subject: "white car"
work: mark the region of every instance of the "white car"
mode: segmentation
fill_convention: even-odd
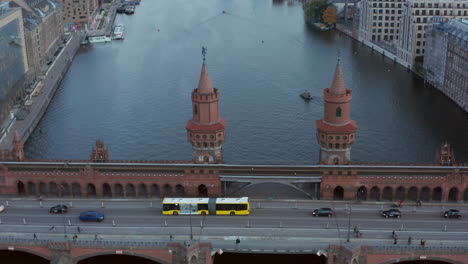
[[[6,208],[2,205],[0,205],[0,212],[3,212],[5,209]]]

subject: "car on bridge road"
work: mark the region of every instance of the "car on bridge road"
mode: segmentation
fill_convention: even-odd
[[[67,213],[68,211],[68,207],[65,205],[58,205],[54,206],[49,209],[49,213]]]
[[[382,212],[382,216],[386,218],[392,217],[399,218],[402,216],[401,212],[397,209],[390,209]]]
[[[88,211],[80,214],[79,219],[82,221],[93,221],[102,222],[104,219],[104,214],[94,211]]]
[[[330,208],[319,208],[312,211],[312,213],[313,216],[325,216],[329,217],[333,216],[333,210]]]
[[[445,218],[460,218],[462,217],[459,210],[454,209],[450,209],[452,210],[445,211],[443,215],[444,215]]]

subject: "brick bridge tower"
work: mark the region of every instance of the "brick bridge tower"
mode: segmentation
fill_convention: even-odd
[[[18,131],[16,129],[13,141],[13,150],[14,160],[17,161],[23,161],[25,160],[24,149],[24,145],[23,141],[22,141]]]
[[[450,166],[455,165],[455,159],[453,150],[450,144],[446,143],[445,143],[441,145],[440,149],[437,154],[436,158],[436,162],[438,165],[445,166]]]
[[[331,164],[340,165],[349,164],[351,160],[351,147],[355,140],[355,136],[357,129],[355,121],[350,119],[350,109],[352,97],[352,90],[347,88],[346,89],[339,58],[331,87],[324,89],[324,117],[320,120],[316,120],[317,132],[317,139],[320,145],[320,164]]]
[[[223,151],[222,147],[224,142],[226,125],[226,121],[220,117],[219,110],[219,94],[218,89],[214,88],[209,75],[207,66],[205,63],[206,48],[202,46],[203,62],[198,88],[194,89],[192,93],[192,106],[193,118],[189,120],[186,126],[188,136],[188,140],[192,145],[192,158],[195,163],[223,163]]]

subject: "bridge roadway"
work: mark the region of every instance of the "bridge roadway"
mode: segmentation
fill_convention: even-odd
[[[430,205],[426,204],[421,207],[408,206],[400,208],[404,217],[400,219],[385,219],[380,216],[381,209],[389,209],[388,204],[365,203],[361,204],[347,204],[342,202],[320,201],[278,201],[260,200],[251,202],[251,216],[166,216],[161,214],[161,200],[106,200],[103,207],[101,200],[60,200],[48,199],[42,202],[42,209],[38,200],[8,199],[8,206],[0,215],[0,230],[2,238],[33,238],[33,232],[41,239],[64,240],[64,226],[69,240],[73,234],[78,234],[78,240],[93,240],[96,234],[101,239],[107,241],[170,241],[184,241],[190,239],[190,228],[194,240],[213,242],[213,248],[222,248],[228,251],[242,251],[303,250],[304,252],[324,248],[331,243],[345,242],[347,237],[349,216],[349,207],[351,207],[351,228],[357,224],[364,235],[360,238],[354,238],[351,230],[351,243],[378,245],[393,245],[391,233],[394,229],[399,237],[398,244],[407,244],[407,240],[410,235],[414,244],[418,244],[420,239],[426,239],[426,245],[466,245],[468,241],[468,222],[467,218],[457,219],[446,219],[442,217],[441,212],[454,207],[460,209],[463,215],[467,210],[464,205]],[[104,213],[106,217],[103,223],[87,222],[80,222],[78,218],[79,213],[88,210],[94,210]],[[311,217],[311,210],[319,207],[333,207],[336,213],[336,217]],[[62,203],[70,205],[70,201],[73,206],[67,214],[49,214],[48,209],[52,206]],[[235,241],[238,236],[241,240],[240,245],[236,246]],[[53,224],[56,228],[56,232],[48,231]],[[81,234],[77,233],[77,226],[81,227]],[[1,204],[6,205],[6,200],[0,200]]]

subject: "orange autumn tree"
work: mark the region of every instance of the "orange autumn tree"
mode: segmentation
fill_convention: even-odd
[[[324,22],[330,25],[335,24],[337,19],[337,10],[332,6],[328,6],[330,7],[327,7],[323,14],[323,18]]]

